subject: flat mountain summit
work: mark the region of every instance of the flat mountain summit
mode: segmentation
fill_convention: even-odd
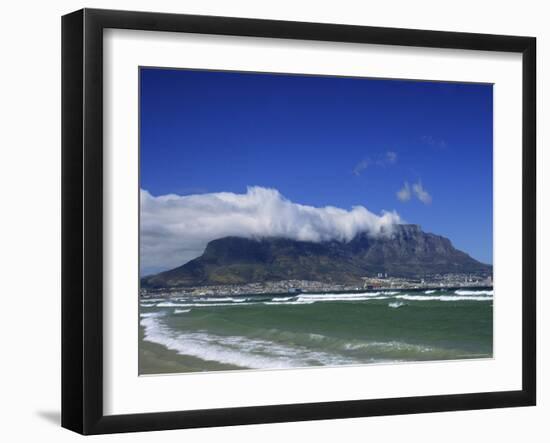
[[[209,285],[223,285],[286,280],[304,280],[351,284],[360,283],[363,277],[371,277],[381,273],[394,277],[415,278],[429,275],[453,273],[462,274],[484,274],[492,272],[492,266],[477,261],[464,252],[454,248],[450,240],[445,237],[422,231],[418,225],[402,224],[395,226],[390,234],[373,237],[363,233],[347,242],[334,241],[312,242],[273,237],[255,239],[240,237],[226,237],[214,240],[208,243],[203,254],[179,267],[154,275],[142,278],[141,285],[145,288],[164,288]]]

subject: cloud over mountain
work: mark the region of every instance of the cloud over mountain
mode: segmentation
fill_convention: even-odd
[[[178,266],[202,254],[207,243],[212,240],[227,236],[237,236],[250,238],[273,237],[282,237],[297,240],[318,242],[331,240],[348,241],[354,238],[359,232],[367,232],[373,236],[382,235],[391,231],[393,225],[400,222],[399,216],[394,212],[384,212],[380,215],[374,214],[363,206],[355,206],[350,210],[330,206],[316,207],[295,203],[282,196],[277,190],[260,187],[249,187],[245,194],[226,192],[181,196],[173,194],[158,196],[154,196],[145,190],[141,189],[140,250],[141,269],[144,274]]]

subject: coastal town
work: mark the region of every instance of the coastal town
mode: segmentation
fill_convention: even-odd
[[[151,289],[140,288],[140,294],[141,298],[180,296],[220,296],[276,294],[322,293],[345,292],[358,292],[368,290],[416,290],[472,288],[493,286],[492,274],[439,274],[416,279],[393,277],[380,273],[375,277],[364,277],[361,284],[330,283],[317,281],[301,280],[287,280],[247,283],[246,284],[194,286],[189,287]]]

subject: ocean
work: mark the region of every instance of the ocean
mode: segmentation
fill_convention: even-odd
[[[206,297],[174,296],[168,299],[141,299],[140,304],[140,374],[159,374],[169,372],[185,372],[252,369],[271,369],[445,360],[491,358],[493,351],[493,288],[477,288],[454,290],[427,290],[371,291],[348,293],[250,295]]]

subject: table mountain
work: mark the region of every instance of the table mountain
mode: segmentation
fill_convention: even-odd
[[[317,243],[280,238],[269,238],[253,239],[241,237],[225,237],[209,242],[202,256],[192,260],[177,268],[141,279],[142,288],[162,288],[188,286],[231,284],[285,280],[291,279],[353,284],[361,282],[361,277],[374,276],[381,272],[393,277],[412,278],[444,273],[487,274],[492,272],[492,266],[480,262],[454,247],[449,239],[438,235],[423,232],[418,225],[395,225],[390,235],[374,237],[361,233],[349,242],[330,241]]]

